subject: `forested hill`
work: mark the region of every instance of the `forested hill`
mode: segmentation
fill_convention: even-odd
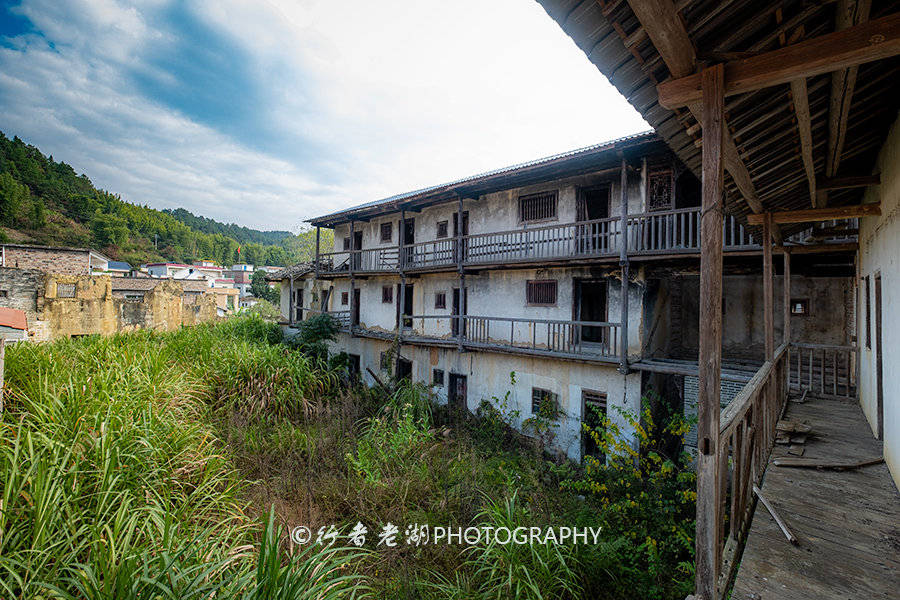
[[[185,262],[207,258],[225,266],[240,262],[261,265],[285,265],[310,260],[315,251],[315,235],[309,229],[294,235],[286,231],[259,231],[233,224],[225,224],[193,214],[183,209],[159,210],[125,201],[119,195],[96,188],[85,174],[78,175],[70,165],[55,160],[17,137],[9,138],[0,131],[0,242],[27,243],[97,248],[114,259],[125,260],[133,265],[162,260]],[[331,243],[330,231],[323,230],[323,252]]]

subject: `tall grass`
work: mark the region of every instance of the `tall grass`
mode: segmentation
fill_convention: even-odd
[[[267,342],[279,339],[277,328],[252,317],[217,326],[201,326],[167,334],[144,332],[110,337],[60,341],[52,344],[21,344],[7,350],[7,401],[0,428],[0,598],[62,597],[91,599],[248,597],[261,598],[346,597],[358,582],[340,567],[345,561],[332,551],[287,559],[279,549],[273,521],[264,529],[249,516],[241,497],[244,484],[210,426],[209,414],[217,405],[272,418],[300,417],[316,409],[318,395],[335,383],[303,357]]]

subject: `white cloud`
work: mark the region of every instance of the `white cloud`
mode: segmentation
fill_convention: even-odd
[[[51,3],[47,0],[26,0],[21,10],[56,46],[55,51],[35,35],[25,39],[25,51],[0,48],[0,129],[18,135],[86,173],[99,185],[122,194],[126,199],[159,207],[182,206],[205,216],[265,228],[294,228],[304,218],[385,196],[624,135],[646,128],[645,124],[538,5],[520,0],[441,0],[354,2],[274,0],[264,3],[229,0],[204,0],[190,8],[204,23],[224,33],[249,56],[261,103],[256,109],[262,123],[286,140],[268,154],[193,120],[130,88],[124,69],[148,72],[147,47],[168,41],[177,32],[154,20],[160,1],[131,6],[116,1]],[[307,148],[326,148],[321,161],[300,159]]]

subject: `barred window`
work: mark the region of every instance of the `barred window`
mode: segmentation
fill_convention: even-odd
[[[552,392],[552,391],[540,388],[532,388],[532,414],[535,415],[551,416],[555,417],[559,410],[558,394]]]
[[[348,305],[349,301],[349,292],[342,292],[341,295],[341,304],[344,305]]]
[[[528,280],[526,283],[526,301],[527,305],[547,306],[557,305],[557,280]]]
[[[386,285],[382,287],[382,303],[393,303],[393,287],[390,285]]]
[[[557,217],[558,190],[553,191],[519,196],[519,222],[530,222],[554,219]]]
[[[385,222],[380,225],[380,242],[391,242],[392,238],[392,222]]]
[[[65,283],[58,283],[57,286],[57,297],[62,298],[74,298],[75,296],[76,288],[75,284]]]
[[[434,308],[437,309],[446,309],[446,292],[437,292],[435,295],[435,299]]]
[[[449,221],[446,220],[437,222],[437,233],[436,238],[444,238],[448,237],[448,222]]]

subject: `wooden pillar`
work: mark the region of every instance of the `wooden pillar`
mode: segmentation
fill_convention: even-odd
[[[783,342],[788,345],[791,340],[791,273],[790,250],[788,247],[783,247],[784,272],[783,277],[783,303],[784,307],[783,322]]]
[[[350,278],[349,307],[350,307],[350,336],[354,337],[355,326],[354,319],[356,301],[355,296],[355,287],[354,264],[355,257],[354,253],[355,235],[355,222],[350,220],[350,239],[348,261],[348,267]]]
[[[463,330],[465,322],[462,316],[465,312],[464,308],[466,296],[465,291],[465,276],[463,264],[464,260],[463,215],[463,198],[461,194],[458,194],[457,219],[456,253],[459,285],[459,297],[457,313],[456,317],[457,321],[457,346],[458,352],[463,352]]]
[[[317,280],[319,276],[320,247],[320,226],[316,225],[316,243],[315,266],[315,276]]]
[[[294,309],[294,277],[292,273],[289,278],[289,306],[288,323],[293,325],[295,312]]]
[[[401,216],[398,237],[399,252],[398,259],[398,267],[400,275],[400,286],[399,297],[396,299],[399,317],[397,327],[397,353],[395,359],[395,376],[399,376],[399,368],[400,364],[403,333],[406,283],[405,268],[406,261],[404,245],[405,245],[405,209],[401,209]]]
[[[771,213],[767,213],[763,226],[763,280],[765,344],[765,360],[769,361],[774,358],[774,296],[773,273],[772,244],[772,220]]]
[[[620,247],[621,289],[620,325],[621,335],[620,372],[628,374],[628,321],[629,315],[628,311],[629,305],[628,299],[629,285],[628,234],[628,225],[627,162],[623,155],[621,162],[620,183],[621,193],[621,227],[622,235]]]
[[[720,564],[719,557],[721,504],[718,500],[719,492],[718,445],[720,414],[720,394],[722,331],[722,294],[723,234],[724,209],[723,204],[723,164],[722,147],[724,140],[724,66],[719,64],[702,71],[702,191],[699,338],[698,447],[696,521],[696,565],[695,582],[697,598],[704,600],[716,600]]]

